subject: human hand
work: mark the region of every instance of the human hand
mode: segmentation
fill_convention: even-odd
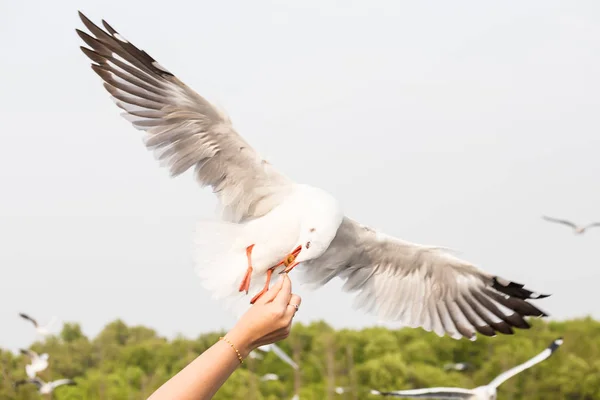
[[[245,312],[232,329],[226,336],[238,349],[244,359],[250,352],[258,347],[288,338],[291,328],[292,320],[297,310],[293,305],[301,305],[301,298],[297,295],[291,293],[291,280],[285,272],[278,282],[259,298],[252,307]]]

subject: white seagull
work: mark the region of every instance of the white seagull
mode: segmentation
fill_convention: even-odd
[[[277,355],[280,359],[292,367],[292,368],[297,370],[299,367],[280,347],[273,343],[274,344],[269,344],[258,347],[257,349],[263,352],[272,352]],[[263,357],[253,351],[250,355],[251,358],[261,358]],[[252,353],[255,353],[253,356]]]
[[[464,362],[461,362],[457,363],[449,363],[445,365],[444,366],[444,370],[446,370],[465,371],[473,368],[473,365],[469,363]]]
[[[274,381],[279,380],[279,376],[273,373],[268,373],[264,375],[263,375],[260,380],[263,381]]]
[[[106,22],[102,20],[103,30],[79,13],[90,34],[76,30],[88,47],[80,47],[92,63],[92,68],[104,82],[105,88],[133,126],[144,132],[145,144],[170,171],[173,177],[192,169],[199,185],[211,187],[222,209],[221,221],[199,222],[195,239],[195,269],[204,287],[231,306],[248,305],[247,294],[252,293],[251,304],[267,290],[273,273],[292,270],[299,262],[303,264],[305,282],[321,287],[336,276],[346,281],[343,290],[357,292],[355,306],[386,320],[398,321],[407,326],[424,328],[441,336],[476,338],[476,332],[492,337],[497,333],[512,334],[514,328],[528,329],[529,325],[523,317],[548,315],[525,300],[548,297],[528,290],[521,285],[486,272],[438,247],[415,244],[378,232],[347,217],[334,197],[319,188],[294,182],[261,157],[235,130],[229,117],[185,84],[148,54],[131,43]],[[204,62],[215,60],[206,56]]]
[[[574,234],[581,234],[585,233],[587,229],[594,227],[600,227],[600,222],[594,222],[587,225],[578,225],[568,220],[563,219],[559,219],[546,216],[542,216],[542,218],[550,222],[559,223],[571,227],[573,230]]]
[[[370,394],[395,397],[410,398],[449,399],[480,400],[497,400],[497,387],[510,378],[550,357],[554,352],[563,342],[563,338],[558,338],[551,343],[546,349],[534,357],[523,363],[499,375],[491,382],[487,385],[478,387],[474,389],[469,389],[445,387],[387,392],[383,392],[376,390],[372,390]]]
[[[347,387],[336,387],[335,389],[335,393],[340,395],[347,392],[347,391],[351,389]]]
[[[48,366],[48,361],[49,355],[46,353],[39,355],[35,352],[31,350],[20,349],[20,352],[24,355],[28,356],[30,360],[29,364],[25,366],[27,376],[30,378],[34,378],[38,373],[45,370]]]
[[[37,386],[40,394],[47,394],[51,393],[58,387],[64,385],[76,385],[75,381],[68,379],[62,379],[51,382],[45,382],[38,377],[30,379],[17,381],[15,384],[15,388],[23,384],[31,383]]]
[[[51,319],[47,324],[42,326],[34,319],[26,314],[22,313],[19,313],[19,316],[26,320],[27,320],[33,323],[34,327],[35,327],[36,333],[42,336],[46,336],[50,334],[50,328],[54,325],[57,320],[57,319],[54,315]]]

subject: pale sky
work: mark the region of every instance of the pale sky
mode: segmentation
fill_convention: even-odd
[[[73,30],[83,27],[77,9],[99,24],[102,18],[195,90],[227,110],[236,128],[265,158],[295,180],[319,186],[338,197],[350,217],[412,242],[450,247],[485,270],[553,296],[536,303],[556,319],[600,315],[599,229],[578,237],[567,228],[540,220],[543,213],[584,223],[600,219],[600,126],[598,115],[600,81],[600,3],[592,1],[417,2],[393,1],[177,1],[0,1],[0,139],[0,347],[14,349],[31,344],[34,330],[16,314],[26,312],[43,322],[54,315],[65,321],[77,321],[92,336],[113,319],[148,326],[169,337],[179,333],[192,337],[204,332],[231,327],[235,319],[203,289],[194,273],[191,250],[196,220],[214,215],[216,200],[209,189],[200,189],[189,173],[172,180],[142,143],[142,134],[122,117],[79,47],[83,43]],[[343,293],[337,280],[316,291],[293,287],[304,299],[296,321],[325,320],[336,328],[370,326],[377,320],[351,308],[352,295]]]

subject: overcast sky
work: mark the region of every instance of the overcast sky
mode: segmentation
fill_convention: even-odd
[[[339,198],[350,217],[406,240],[455,248],[463,257],[488,271],[553,295],[537,304],[558,319],[600,314],[599,229],[577,237],[567,228],[540,220],[543,213],[584,223],[600,218],[600,135],[598,113],[600,86],[600,3],[592,1],[417,2],[385,1],[177,1],[0,1],[0,232],[0,347],[14,349],[31,344],[34,330],[16,314],[26,312],[43,322],[54,315],[65,321],[79,321],[88,335],[95,335],[108,322],[121,317],[127,324],[144,324],[171,338],[178,332],[188,336],[232,326],[234,319],[201,286],[194,273],[191,250],[196,220],[214,215],[216,200],[209,189],[201,190],[189,173],[173,180],[142,144],[142,134],[122,118],[79,48],[83,43],[73,30],[83,27],[76,14],[79,9],[98,24],[102,18],[194,89],[228,111],[236,128],[264,157],[294,179],[324,188]],[[342,293],[337,280],[314,292],[294,286],[304,299],[297,321],[325,320],[337,328],[374,325],[375,319],[351,308],[352,295]]]

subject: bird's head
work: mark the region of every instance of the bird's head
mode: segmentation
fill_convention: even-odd
[[[299,239],[299,243],[301,250],[299,254],[296,258],[296,262],[300,262],[314,259],[322,255],[328,248],[335,236],[344,216],[337,200],[326,192],[320,189],[308,186],[305,186],[300,189],[301,194],[298,199],[304,212],[302,216]]]
[[[42,354],[38,357],[42,360],[47,361],[49,357],[48,353],[44,353]]]

